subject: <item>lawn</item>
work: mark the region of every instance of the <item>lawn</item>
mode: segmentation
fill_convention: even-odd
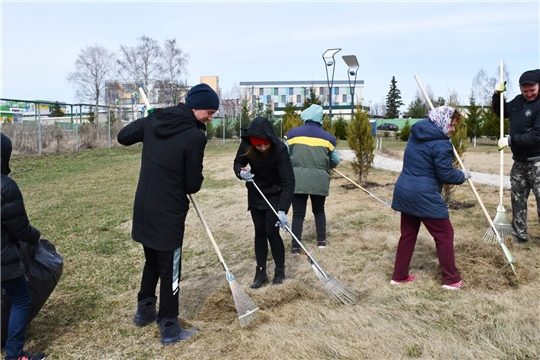
[[[455,230],[456,261],[465,282],[463,289],[455,292],[443,290],[433,239],[422,227],[410,271],[420,277],[414,283],[395,286],[389,284],[399,233],[399,214],[354,187],[338,175],[332,175],[331,192],[326,205],[329,246],[323,250],[316,247],[313,215],[308,211],[304,227],[304,243],[324,271],[358,292],[359,300],[354,306],[344,306],[328,296],[305,257],[290,254],[290,236],[282,231],[286,247],[286,280],[284,284],[255,290],[249,288],[255,271],[252,222],[248,212],[245,186],[233,175],[232,164],[238,142],[209,142],[205,155],[203,188],[195,196],[227,264],[245,291],[259,307],[257,318],[241,329],[224,271],[194,210],[190,210],[186,221],[180,301],[181,322],[202,328],[197,336],[188,341],[168,346],[161,346],[157,326],[135,327],[132,320],[144,257],[141,246],[130,238],[132,208],[140,164],[141,146],[19,157],[12,160],[12,175],[22,190],[31,223],[41,230],[42,236],[53,242],[64,259],[64,272],[59,284],[27,332],[29,351],[45,351],[51,359],[439,359],[537,359],[540,353],[539,313],[540,231],[533,198],[529,199],[530,244],[507,244],[516,258],[517,278],[511,271],[499,246],[483,243],[482,238],[488,228],[488,224],[469,187],[460,185],[453,196],[456,200],[476,206],[449,211]],[[369,175],[370,191],[382,198],[391,200],[397,172],[372,169]],[[498,153],[493,145],[485,144],[483,149],[471,149],[463,161],[473,166],[496,165],[492,173],[498,173]],[[477,189],[489,212],[494,216],[499,200],[498,188],[478,185]],[[398,157],[402,154],[404,143],[395,142],[389,156]],[[338,168],[349,177],[356,178],[347,162],[342,162]],[[505,191],[505,206],[510,217],[509,192]],[[269,275],[273,274],[273,261],[268,259]],[[338,148],[347,148],[343,140]]]

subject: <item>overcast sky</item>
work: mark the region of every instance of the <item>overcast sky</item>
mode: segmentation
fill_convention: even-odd
[[[323,2],[292,1],[208,2],[67,2],[12,2],[3,0],[1,4],[2,30],[1,97],[6,98],[75,102],[75,91],[66,80],[68,73],[73,71],[76,58],[83,47],[99,44],[118,54],[120,45],[136,46],[138,38],[144,35],[159,41],[175,38],[180,48],[190,56],[187,79],[190,85],[198,84],[201,75],[218,75],[223,93],[227,94],[242,81],[327,80],[322,53],[329,48],[342,48],[336,56],[335,80],[347,80],[347,68],[341,55],[356,55],[360,65],[357,80],[364,80],[366,104],[384,103],[394,75],[406,107],[414,100],[418,89],[414,74],[437,96],[447,98],[449,91],[456,91],[462,104],[467,104],[475,75],[483,68],[489,76],[499,77],[499,64],[502,59],[509,70],[513,85],[507,93],[510,97],[518,93],[518,77],[526,70],[540,68],[540,6],[538,1],[510,2],[431,1]]]

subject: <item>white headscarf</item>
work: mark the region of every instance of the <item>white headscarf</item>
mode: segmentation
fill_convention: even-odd
[[[428,119],[436,125],[446,134],[448,134],[450,127],[452,115],[454,114],[455,110],[454,108],[447,106],[441,106],[431,110],[428,114]]]

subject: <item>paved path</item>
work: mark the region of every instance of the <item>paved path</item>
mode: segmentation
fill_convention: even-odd
[[[402,161],[394,159],[381,156],[376,154],[374,159],[373,166],[379,169],[388,170],[397,172],[401,172],[402,168]],[[492,186],[500,186],[500,175],[487,174],[476,172],[472,172],[472,177],[471,179],[473,183],[484,184]],[[342,160],[351,161],[355,159],[354,151],[350,150],[339,150]],[[510,176],[503,176],[503,187],[506,189],[510,189]]]

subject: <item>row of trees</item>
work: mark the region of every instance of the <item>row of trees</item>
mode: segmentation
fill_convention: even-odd
[[[107,81],[117,79],[123,82],[130,81],[136,81],[136,86],[142,83],[145,89],[149,89],[149,83],[158,81],[162,87],[166,87],[169,91],[164,92],[165,96],[171,97],[171,99],[159,99],[164,102],[172,102],[174,96],[181,90],[185,83],[182,79],[186,72],[186,66],[190,56],[178,46],[176,39],[166,39],[161,46],[157,40],[143,36],[139,38],[136,46],[120,45],[117,52],[110,50],[99,44],[92,45],[84,47],[76,58],[74,71],[68,74],[67,79],[74,88],[77,100],[95,103],[97,108],[99,104],[114,104],[115,89],[106,89]],[[109,83],[113,87],[118,86],[113,82]],[[136,87],[132,91],[137,92]]]

